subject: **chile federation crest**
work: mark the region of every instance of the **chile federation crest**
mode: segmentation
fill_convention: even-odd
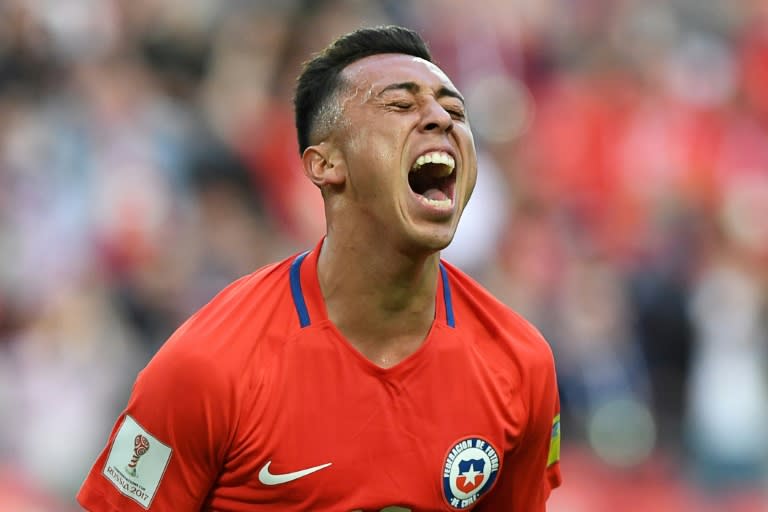
[[[492,488],[499,470],[500,463],[497,451],[489,441],[479,437],[469,437],[458,441],[452,446],[445,458],[443,469],[443,491],[446,502],[453,508],[458,510],[471,508],[474,503],[484,494]]]

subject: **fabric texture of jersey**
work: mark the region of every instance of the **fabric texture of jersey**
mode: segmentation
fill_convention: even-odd
[[[407,511],[466,510],[543,512],[550,490],[560,484],[560,469],[551,447],[560,440],[559,407],[553,359],[548,345],[535,329],[458,270],[441,261],[434,323],[419,349],[391,369],[380,368],[360,354],[328,320],[317,276],[318,245],[313,251],[264,268],[233,283],[182,325],[138,376],[127,406],[117,421],[108,442],[78,493],[79,504],[92,511],[197,511]]]

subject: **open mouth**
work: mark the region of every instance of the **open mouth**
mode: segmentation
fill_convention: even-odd
[[[453,157],[444,151],[433,151],[419,156],[410,171],[408,179],[410,187],[420,200],[430,206],[443,209],[450,208],[453,204],[455,184],[456,180],[455,161]]]

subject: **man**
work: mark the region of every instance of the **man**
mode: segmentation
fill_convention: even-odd
[[[552,355],[546,343],[533,328],[459,271],[439,259],[439,251],[450,243],[476,179],[476,153],[461,94],[435,64],[419,35],[399,27],[365,28],[342,37],[305,65],[295,93],[296,124],[305,175],[319,187],[325,202],[327,235],[313,250],[259,270],[233,283],[180,328],[139,375],[129,402],[78,496],[81,505],[93,511],[131,510],[430,511],[434,510],[543,511],[551,489],[559,485],[559,407]]]

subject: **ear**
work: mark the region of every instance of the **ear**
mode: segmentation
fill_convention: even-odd
[[[317,186],[321,188],[325,185],[337,186],[343,184],[346,177],[341,153],[326,141],[319,144],[307,147],[302,155],[302,162],[305,175]]]

